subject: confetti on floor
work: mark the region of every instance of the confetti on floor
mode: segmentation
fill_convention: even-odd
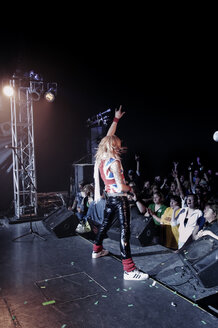
[[[55,302],[55,300],[50,300],[52,301],[43,302],[42,305],[44,306],[52,304],[56,303]]]

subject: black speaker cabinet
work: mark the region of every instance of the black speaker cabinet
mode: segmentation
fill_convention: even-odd
[[[153,239],[155,236],[156,229],[155,224],[153,218],[147,218],[142,215],[141,216],[136,218],[131,221],[131,236],[130,241],[131,243],[136,245],[147,246],[152,244]]]
[[[79,222],[78,218],[70,211],[65,207],[63,206],[53,212],[43,220],[43,223],[48,230],[52,232],[59,238],[67,237],[70,236],[75,235],[75,230]]]
[[[201,285],[207,288],[218,286],[218,241],[210,236],[204,236],[198,240],[194,241],[185,248],[180,255],[180,256],[184,263],[188,265],[197,278],[199,278]]]
[[[155,224],[153,218],[147,218],[140,214],[137,209],[133,208],[132,207],[131,212],[130,233],[131,231],[130,239],[130,243],[135,245],[144,246],[153,244],[153,240],[156,234],[156,229]],[[111,228],[107,233],[109,238],[119,241],[120,239],[120,229],[119,222],[117,219],[113,224]]]

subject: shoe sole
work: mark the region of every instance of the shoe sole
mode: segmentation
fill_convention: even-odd
[[[149,279],[149,275],[144,276],[143,278],[139,278],[135,277],[134,279],[134,277],[130,278],[130,277],[124,275],[123,279],[124,277],[124,280],[135,281],[141,281]]]
[[[109,251],[104,251],[104,253],[102,254],[97,254],[99,253],[94,254],[96,253],[92,254],[92,258],[95,258],[93,259],[106,256],[109,254]]]

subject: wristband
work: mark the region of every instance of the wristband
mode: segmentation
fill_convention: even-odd
[[[113,122],[114,122],[118,123],[119,119],[116,117],[114,117]]]

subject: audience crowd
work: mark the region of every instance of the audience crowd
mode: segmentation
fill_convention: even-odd
[[[217,187],[218,173],[203,166],[199,156],[183,171],[179,162],[173,162],[167,177],[162,177],[158,175],[152,178],[148,177],[144,178],[140,172],[140,157],[135,155],[136,169],[129,169],[126,179],[128,184],[132,187],[132,191],[128,195],[129,202],[131,208],[135,207],[140,216],[154,221],[154,236],[153,243],[158,243],[176,251],[183,249],[186,245],[192,241],[207,235],[212,237],[218,240],[218,200]],[[79,233],[85,233],[92,230],[96,233],[103,219],[105,199],[107,197],[103,191],[101,201],[97,203],[94,202],[94,187],[92,182],[86,183],[82,182],[79,187],[79,192],[75,195],[73,203],[68,210],[73,210],[79,219],[79,223],[76,231]]]

